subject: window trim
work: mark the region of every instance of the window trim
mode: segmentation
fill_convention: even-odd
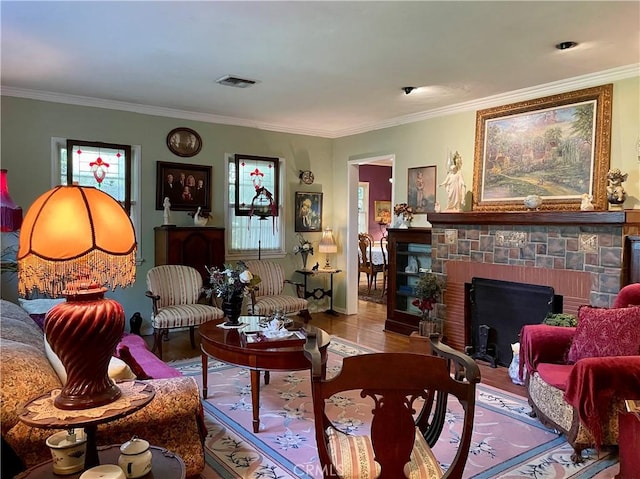
[[[286,250],[284,228],[285,225],[284,216],[285,211],[283,199],[286,193],[286,183],[282,177],[286,171],[286,163],[284,158],[278,157],[278,166],[279,172],[277,180],[279,194],[278,215],[273,218],[278,222],[276,233],[280,239],[279,241],[280,245],[278,249],[261,250],[260,259],[276,259],[286,257]],[[225,227],[225,260],[254,259],[258,259],[258,249],[235,250],[231,250],[233,229],[231,226]],[[225,225],[233,225],[233,221],[231,215],[233,209],[235,212],[235,205],[232,206],[229,201],[229,166],[231,162],[235,162],[235,154],[225,153],[224,158],[225,178],[224,211]],[[242,218],[246,216],[242,215],[238,216]]]

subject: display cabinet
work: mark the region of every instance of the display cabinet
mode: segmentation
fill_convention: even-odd
[[[155,265],[177,264],[191,266],[197,269],[201,274],[205,282],[209,278],[204,266],[221,268],[225,260],[225,229],[216,227],[188,227],[163,226],[154,228],[155,238]]]
[[[388,250],[389,258],[388,281],[387,318],[385,322],[385,330],[396,332],[408,335],[418,330],[420,315],[419,309],[411,304],[414,299],[414,287],[417,282],[421,272],[431,271],[431,228],[415,228],[397,229],[388,229]]]

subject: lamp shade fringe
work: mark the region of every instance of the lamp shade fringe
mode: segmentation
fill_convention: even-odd
[[[32,254],[20,260],[20,264],[18,272],[18,293],[23,296],[36,290],[42,293],[47,293],[55,297],[62,295],[64,291],[77,288],[86,277],[85,285],[91,277],[90,283],[101,286],[108,285],[113,289],[117,286],[125,287],[135,282],[136,260],[136,249],[129,253],[118,256],[98,250],[94,250],[82,256],[66,262],[51,260]]]
[[[133,225],[129,217],[119,202],[108,194],[94,187],[68,186],[59,186],[38,197],[29,209],[23,221],[17,258],[18,262],[18,292],[23,295],[37,288],[41,293],[57,296],[69,288],[72,282],[111,287],[124,287],[135,282],[135,258],[137,247]]]

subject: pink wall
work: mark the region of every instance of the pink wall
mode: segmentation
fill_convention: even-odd
[[[374,201],[391,201],[391,183],[388,181],[392,174],[392,168],[387,166],[367,165],[360,165],[359,170],[359,182],[369,182],[369,212],[370,210],[368,232],[373,236],[374,240],[378,240],[386,229],[381,230],[380,226],[375,221],[375,216]]]

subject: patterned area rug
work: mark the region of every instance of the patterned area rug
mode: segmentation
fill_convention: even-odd
[[[253,434],[249,371],[245,369],[209,360],[209,399],[203,402],[209,434],[206,441],[207,466],[201,479],[218,479],[321,478],[315,442],[309,372],[272,372],[269,386],[261,385],[260,432]],[[619,469],[616,454],[590,450],[584,463],[575,466],[570,459],[571,449],[564,439],[528,416],[529,408],[524,398],[482,384],[478,386],[473,439],[464,477],[481,479],[498,478],[520,478],[555,479],[559,478],[598,479],[613,478]],[[445,469],[454,454],[460,427],[460,414],[456,407],[450,408],[444,430],[434,451]],[[328,375],[337,374],[343,357],[373,351],[338,338],[333,338],[329,350]],[[370,407],[358,396],[342,403],[345,428],[356,432],[363,427],[359,411]],[[201,364],[199,358],[170,363],[187,375],[194,376],[201,385]]]
[[[377,289],[372,288],[370,292],[366,286],[360,286],[358,292],[358,296],[359,300],[381,304],[387,304],[387,295],[382,296],[380,287]]]

